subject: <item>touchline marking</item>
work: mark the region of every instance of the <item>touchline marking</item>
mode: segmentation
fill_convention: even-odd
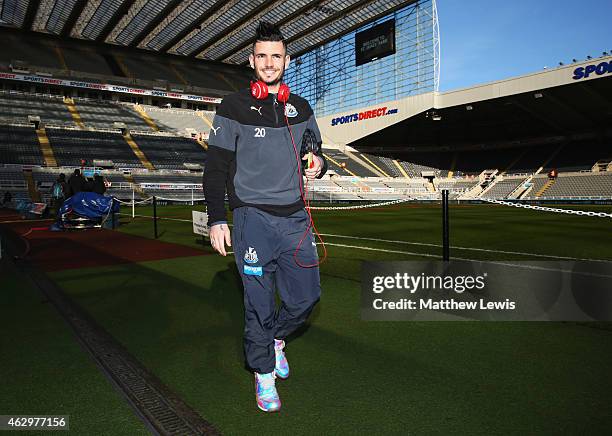
[[[532,265],[514,264],[505,262],[482,260],[450,256],[450,259],[485,263],[497,265],[536,270],[558,272],[602,278],[612,279],[612,276],[608,275],[576,271],[565,269],[549,268]],[[431,257],[440,259],[442,256],[425,253],[420,253],[396,250],[389,250],[377,248],[361,246],[355,246],[343,244],[339,244],[326,242],[325,245],[346,248],[358,249],[362,250],[384,252],[417,256],[422,257]]]
[[[479,248],[455,246],[450,246],[452,249],[487,252],[503,254],[511,254],[525,256],[529,256],[546,258],[568,260],[574,260],[612,263],[612,261],[603,259],[576,258],[572,257],[531,253],[520,252]],[[439,248],[443,246],[440,244],[425,243],[405,241],[362,237],[351,236],[332,234],[321,234],[322,236],[329,237],[334,237],[350,239],[371,241],[378,242],[392,243],[409,245],[435,247]],[[388,252],[393,250],[384,250]]]

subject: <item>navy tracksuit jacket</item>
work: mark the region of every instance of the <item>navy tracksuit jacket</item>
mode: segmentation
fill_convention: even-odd
[[[318,259],[315,241],[311,231],[305,234],[309,221],[300,193],[299,182],[302,174],[285,120],[285,113],[290,124],[299,158],[302,137],[307,128],[312,130],[320,144],[321,137],[313,112],[306,100],[292,94],[286,106],[276,100],[276,94],[270,94],[264,101],[253,98],[247,88],[224,98],[217,111],[210,134],[208,154],[204,176],[204,187],[210,226],[226,222],[224,199],[227,190],[234,223],[232,242],[237,266],[243,281],[245,314],[244,346],[247,365],[257,373],[271,373],[275,366],[274,338],[283,339],[304,322],[321,296],[318,267],[306,268],[298,265],[313,265]],[[283,301],[277,310],[275,302],[276,290]],[[323,161],[322,176],[328,167],[320,151],[318,155]],[[300,240],[304,237],[300,249],[296,254]]]

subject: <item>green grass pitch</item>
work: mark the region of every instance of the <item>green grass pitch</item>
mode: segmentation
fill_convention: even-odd
[[[284,407],[279,414],[267,415],[256,409],[252,377],[244,368],[242,352],[242,287],[231,255],[223,259],[202,243],[188,222],[161,220],[158,225],[161,240],[198,247],[211,255],[142,263],[55,272],[50,276],[79,304],[175,392],[225,434],[462,434],[607,433],[612,422],[612,378],[608,377],[612,352],[612,331],[573,323],[497,322],[367,322],[360,320],[360,267],[364,260],[424,260],[423,255],[441,256],[441,213],[438,205],[406,205],[368,210],[314,212],[316,223],[328,244],[328,258],[321,268],[323,296],[307,326],[288,342],[287,353],[292,369],[291,379],[277,383]],[[545,260],[547,256],[612,260],[611,219],[573,216],[486,205],[456,205],[451,208],[451,256],[488,260]],[[151,219],[123,217],[120,231],[151,238],[153,234]],[[191,206],[158,207],[159,217],[191,219]],[[574,206],[574,208],[612,212],[609,206]],[[137,215],[151,215],[151,208],[137,208]]]

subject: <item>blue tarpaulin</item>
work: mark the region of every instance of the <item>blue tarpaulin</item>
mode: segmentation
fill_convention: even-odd
[[[102,218],[108,215],[112,206],[113,212],[119,212],[120,206],[117,201],[113,201],[113,197],[109,197],[90,192],[80,192],[65,200],[59,211],[59,215],[62,216],[67,213],[72,212],[81,216],[93,219],[98,218]]]

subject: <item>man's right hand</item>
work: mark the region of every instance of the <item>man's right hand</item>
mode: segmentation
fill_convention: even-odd
[[[229,247],[231,247],[231,237],[229,228],[226,223],[211,225],[210,232],[210,239],[212,247],[221,255],[226,256],[227,254],[225,247],[225,243]]]

